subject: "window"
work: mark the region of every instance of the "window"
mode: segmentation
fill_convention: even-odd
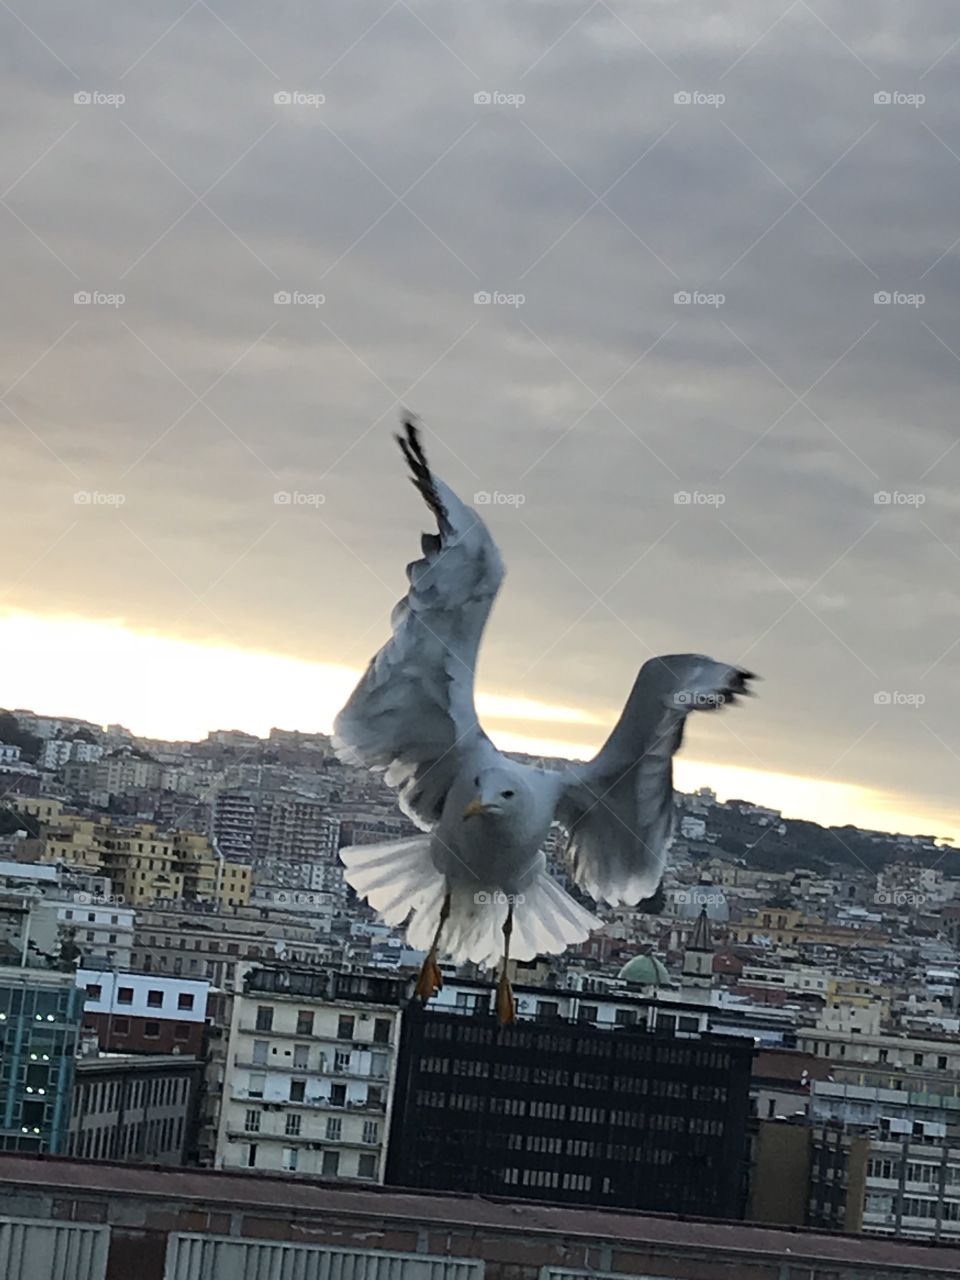
[[[913,1066],[923,1066],[923,1056],[922,1052],[916,1052],[913,1056]]]
[[[100,984],[88,984],[86,987],[86,995],[88,999],[99,1001],[102,995],[102,988]]]
[[[297,1019],[296,1034],[300,1035],[309,1036],[313,1034],[314,1024],[314,1015],[313,1011],[308,1011],[300,1010],[297,1015]]]
[[[250,1144],[249,1146],[247,1164],[248,1167],[255,1167],[256,1163],[257,1148],[257,1144]]]
[[[578,1016],[579,1021],[594,1023],[598,1020],[599,1013],[598,1005],[579,1005]]]
[[[938,1055],[937,1062],[937,1068],[942,1070],[947,1068],[948,1060],[946,1055]]]
[[[185,1041],[189,1040],[190,1034],[190,1025],[186,1023],[176,1022],[174,1030],[174,1039],[178,1041]]]
[[[256,1014],[256,1031],[268,1031],[272,1030],[273,1024],[273,1008],[269,1006],[258,1006]]]
[[[248,1079],[248,1093],[251,1098],[262,1098],[266,1079],[265,1073],[250,1072]]]
[[[363,1143],[374,1144],[379,1141],[380,1131],[378,1122],[373,1120],[365,1120],[363,1126],[362,1139]]]
[[[255,1065],[266,1065],[268,1058],[269,1042],[260,1040],[253,1041],[252,1060]]]
[[[331,1087],[330,1101],[332,1106],[344,1106],[346,1102],[346,1086],[343,1084],[333,1084]]]
[[[337,1038],[343,1040],[352,1040],[354,1036],[354,1032],[355,1020],[353,1016],[347,1015],[340,1015],[338,1024]]]
[[[340,1152],[336,1151],[324,1151],[322,1158],[322,1166],[321,1170],[322,1174],[330,1176],[336,1176],[339,1171]]]
[[[767,1114],[768,1118],[774,1118],[776,1113],[776,1099],[768,1099],[768,1107]]]
[[[560,1007],[558,1002],[552,1001],[539,1000],[537,1003],[537,1013],[539,1017],[554,1018],[559,1016]]]
[[[289,1136],[299,1136],[301,1132],[301,1116],[296,1113],[291,1113],[286,1116],[285,1125],[285,1133]]]
[[[126,1036],[129,1032],[129,1019],[118,1017],[113,1020],[113,1031],[116,1036]]]
[[[632,1026],[636,1024],[637,1020],[637,1009],[622,1008],[615,1011],[615,1024],[625,1026]]]
[[[326,1123],[326,1137],[328,1141],[339,1141],[341,1137],[342,1121],[340,1117],[328,1117]]]
[[[160,1034],[160,1024],[156,1021],[148,1021],[144,1023],[144,1038],[159,1038]]]
[[[880,1048],[878,1052],[878,1061],[881,1063],[888,1063],[888,1049],[884,1048]]]
[[[298,1164],[298,1152],[296,1148],[284,1147],[282,1153],[282,1168],[286,1171],[296,1171]]]
[[[373,1039],[375,1043],[379,1043],[386,1044],[390,1042],[391,1024],[391,1020],[384,1018],[376,1018],[374,1025],[374,1034]]]
[[[371,1154],[366,1153],[359,1155],[358,1164],[358,1177],[371,1179],[376,1177],[377,1169],[377,1157]]]
[[[309,1050],[309,1045],[294,1045],[294,1051],[293,1064],[295,1068],[304,1069],[308,1068]]]
[[[117,1004],[123,1004],[132,1005],[133,1001],[133,988],[129,987],[119,987],[117,993]]]
[[[246,1132],[260,1132],[260,1122],[261,1112],[257,1109],[248,1109],[245,1114],[244,1128]]]
[[[350,1069],[351,1053],[349,1050],[339,1050],[335,1050],[334,1071],[342,1073]]]
[[[289,1096],[291,1101],[303,1101],[305,1096],[305,1080],[292,1080],[290,1083],[290,1092]]]
[[[147,1005],[151,1008],[162,1008],[163,1004],[163,994],[162,990],[150,989],[147,995]]]
[[[193,1010],[194,1006],[194,995],[190,993],[179,993],[177,1006],[179,1010]]]
[[[366,1102],[367,1106],[374,1106],[379,1107],[383,1105],[383,1089],[380,1087],[368,1086],[367,1091]]]

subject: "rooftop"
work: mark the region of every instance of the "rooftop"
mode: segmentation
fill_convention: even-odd
[[[56,1197],[54,1204],[78,1221],[129,1222],[134,1211],[141,1240],[145,1221],[151,1230],[213,1231],[212,1218],[240,1221],[234,1229],[245,1237],[302,1238],[324,1222],[336,1221],[338,1237],[362,1236],[365,1248],[397,1247],[378,1243],[379,1237],[409,1225],[436,1229],[437,1252],[463,1250],[466,1231],[473,1239],[469,1250],[480,1257],[491,1243],[499,1259],[511,1238],[527,1254],[538,1247],[608,1243],[617,1247],[617,1269],[636,1275],[657,1271],[656,1262],[673,1253],[710,1262],[711,1274],[743,1274],[731,1269],[749,1258],[751,1266],[788,1259],[797,1274],[833,1274],[841,1267],[859,1267],[863,1275],[949,1277],[960,1275],[960,1247],[735,1222],[484,1197],[440,1192],[424,1193],[384,1187],[356,1187],[330,1181],[246,1173],[135,1166],[44,1156],[0,1154],[0,1209],[13,1212],[20,1196],[35,1206],[44,1192]]]

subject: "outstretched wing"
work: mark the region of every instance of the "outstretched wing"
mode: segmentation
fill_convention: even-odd
[[[397,437],[417,487],[437,521],[438,533],[421,535],[423,558],[408,565],[409,592],[392,610],[393,637],[376,654],[334,724],[334,744],[341,758],[385,773],[385,782],[398,790],[401,808],[425,830],[440,819],[444,800],[465,753],[486,737],[479,725],[474,702],[474,670],[482,632],[503,577],[501,557],[481,518],[430,472],[415,419],[404,418],[404,435]]]
[[[687,714],[694,710],[713,710],[734,703],[739,695],[749,694],[750,672],[698,655],[679,655],[654,658],[642,666],[619,721],[598,755],[587,764],[569,766],[554,815],[569,833],[568,853],[575,882],[596,900],[631,906],[655,894],[660,884],[673,827],[672,759],[681,744]]]

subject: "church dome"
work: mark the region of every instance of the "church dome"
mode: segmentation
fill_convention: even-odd
[[[669,980],[669,975],[665,965],[654,956],[649,954],[641,954],[634,957],[623,966],[618,975],[620,979],[636,985],[653,986],[661,986]]]

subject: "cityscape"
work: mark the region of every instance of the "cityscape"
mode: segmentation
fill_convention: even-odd
[[[841,1233],[852,1258],[869,1259],[871,1249],[960,1242],[960,854],[935,837],[828,828],[706,790],[676,796],[676,832],[660,894],[636,908],[599,908],[603,927],[561,957],[511,963],[518,1021],[499,1026],[488,970],[443,963],[443,986],[426,1006],[412,995],[422,956],[358,900],[343,880],[339,849],[413,832],[378,777],[338,759],[327,735],[273,729],[266,738],[221,729],[194,743],[139,738],[126,729],[16,709],[0,712],[0,1186],[5,1213],[21,1216],[25,1157],[63,1157],[40,1178],[60,1197],[59,1170],[103,1170],[105,1194],[124,1197],[123,1166],[150,1171],[152,1194],[184,1196],[176,1174],[216,1202],[219,1174],[255,1179],[284,1205],[290,1185],[489,1197],[585,1211],[626,1210],[739,1223],[732,1258],[750,1250],[750,1229]],[[558,827],[547,842],[552,872],[573,895]]]
[[[0,252],[5,284],[0,326],[0,1280],[956,1280],[960,1275],[960,420],[960,40],[955,3],[729,0],[358,0],[269,5],[246,0],[0,0]]]

